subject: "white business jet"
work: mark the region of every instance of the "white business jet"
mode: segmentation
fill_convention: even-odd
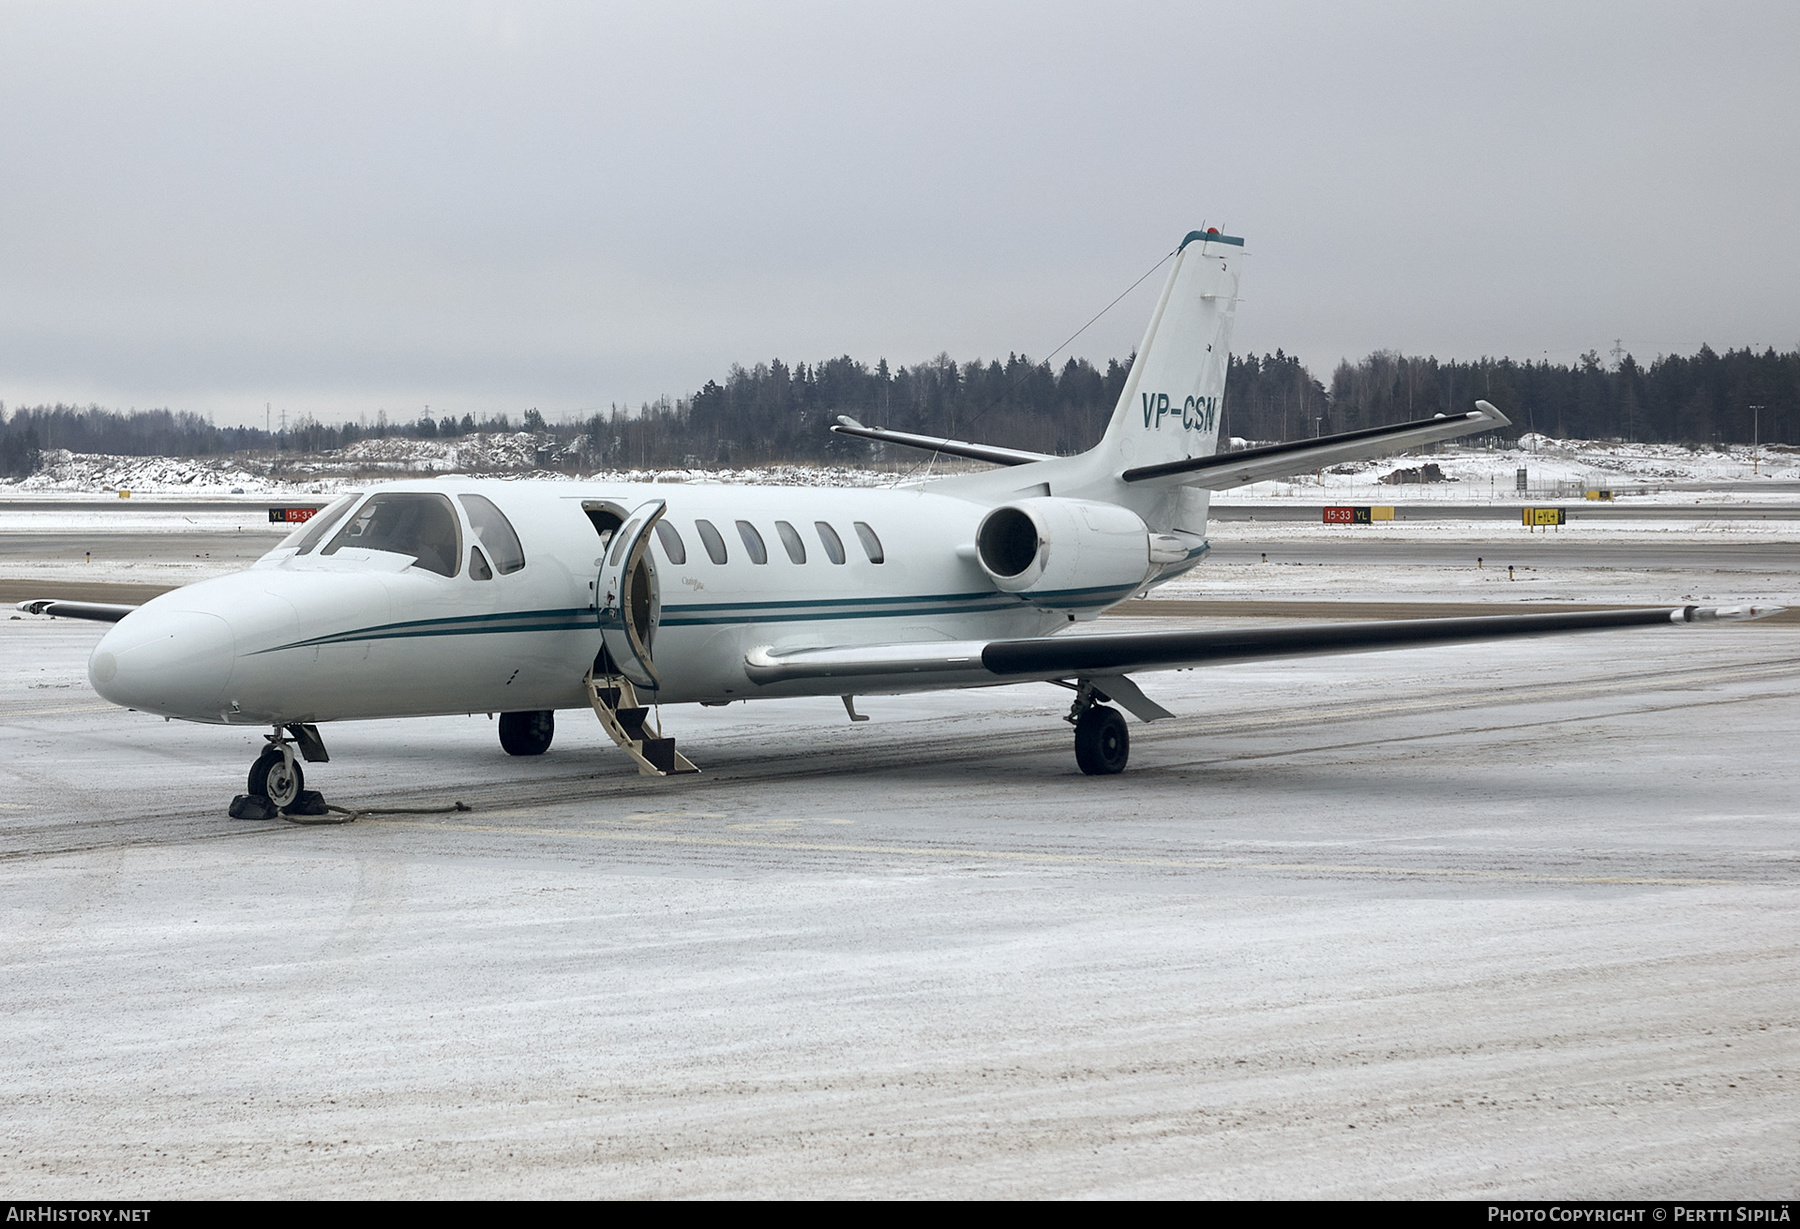
[[[1057,457],[884,430],[841,419],[834,431],[993,463],[994,469],[881,490],[446,479],[395,483],[340,498],[244,572],[187,586],[136,608],[44,600],[22,604],[32,612],[117,621],[90,658],[91,685],[114,704],[182,720],[273,728],[249,776],[247,799],[275,810],[304,804],[302,763],[326,760],[322,722],[495,711],[506,751],[531,756],[549,748],[556,709],[589,708],[646,775],[695,770],[649,717],[650,705],[838,695],[855,720],[853,696],[1044,681],[1071,688],[1076,761],[1086,774],[1120,773],[1129,758],[1128,727],[1113,703],[1147,722],[1171,716],[1130,681],[1134,671],[1621,627],[1756,617],[1776,608],[1674,608],[1213,631],[1053,635],[1195,567],[1206,554],[1210,492],[1498,428],[1509,421],[1486,401],[1466,413],[1221,454],[1217,446],[1243,240],[1208,229],[1183,239],[1104,438],[1085,454]]]

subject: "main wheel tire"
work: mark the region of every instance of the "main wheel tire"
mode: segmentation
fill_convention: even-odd
[[[279,751],[272,747],[263,752],[254,763],[248,775],[247,790],[248,795],[266,797],[275,807],[282,808],[294,803],[304,788],[303,772],[298,761],[291,762]]]
[[[550,747],[554,732],[554,713],[550,710],[528,712],[502,713],[499,720],[499,734],[502,747],[510,755],[521,756],[542,754]]]
[[[1129,735],[1125,719],[1118,711],[1108,707],[1096,705],[1084,712],[1075,724],[1075,751],[1078,764],[1082,772],[1089,775],[1108,775],[1120,773],[1125,769],[1129,756]]]

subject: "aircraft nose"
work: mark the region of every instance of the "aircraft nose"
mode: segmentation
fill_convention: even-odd
[[[220,712],[233,666],[235,642],[231,627],[219,616],[191,611],[157,611],[144,609],[127,616],[102,638],[89,661],[89,679],[96,692],[114,704],[165,715],[216,718]]]

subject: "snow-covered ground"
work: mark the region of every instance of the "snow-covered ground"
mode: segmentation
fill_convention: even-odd
[[[1272,564],[1266,566],[1214,563],[1151,593],[1153,598],[1231,602],[1478,603],[1497,607],[1527,603],[1572,603],[1632,606],[1698,603],[1771,605],[1800,609],[1800,572],[1790,568],[1732,571],[1665,568],[1614,568],[1598,570],[1579,567],[1519,566],[1510,577],[1505,565],[1482,569],[1421,566],[1373,569],[1356,565]]]
[[[326,496],[374,481],[432,475],[471,474],[510,479],[576,480],[563,470],[538,467],[540,450],[554,462],[560,454],[533,435],[521,432],[502,436],[473,435],[453,440],[372,439],[316,456],[257,454],[194,458],[126,457],[47,450],[41,472],[20,480],[0,480],[0,500],[23,495],[87,497],[129,490],[131,497],[244,495],[251,498]],[[916,472],[908,469],[779,464],[738,468],[654,468],[581,470],[581,478],[633,482],[698,482],[841,487],[887,486]]]
[[[1799,789],[1800,635],[1782,627],[1662,628],[1469,651],[1450,648],[1142,676],[1177,720],[1132,728],[1133,766],[1122,778],[1083,779],[1072,766],[1060,692],[1041,687],[861,701],[872,722],[852,726],[833,699],[664,712],[703,776],[643,782],[578,713],[559,714],[555,747],[540,759],[506,757],[483,716],[334,725],[307,781],[346,804],[473,805],[470,813],[378,816],[341,828],[239,823],[222,814],[260,740],[256,731],[173,724],[106,706],[85,688],[84,663],[103,626],[0,621],[0,1166],[12,1199],[424,1197],[1058,1197],[1778,1199],[1800,1183],[1800,861],[1793,799]]]
[[[335,724],[307,782],[341,803],[476,808],[307,829],[226,820],[260,733],[166,722],[106,705],[87,688],[84,664],[105,625],[22,617],[0,621],[0,1165],[13,1198],[642,1196],[1780,1198],[1800,1181],[1800,946],[1800,760],[1800,632],[1789,626],[1663,627],[1574,638],[1148,673],[1139,682],[1176,720],[1132,727],[1133,765],[1122,778],[1084,779],[1072,766],[1062,692],[1040,686],[857,701],[873,721],[852,726],[830,698],[663,712],[701,777],[642,781],[582,713],[561,713],[548,756],[506,757],[484,716]],[[1411,601],[1800,601],[1793,522],[1694,519],[1580,522],[1548,536],[1502,520],[1408,521],[1359,528],[1260,520],[1215,523],[1219,557],[1157,597]],[[23,577],[176,584],[225,570],[274,539],[259,495],[218,507],[0,509],[0,543],[42,541],[0,562]],[[1126,610],[1094,631],[1167,626]]]
[[[1776,446],[1694,450],[1681,446],[1557,440],[1528,434],[1516,449],[1447,446],[1435,453],[1334,467],[1321,476],[1261,484],[1227,493],[1232,503],[1290,500],[1391,504],[1419,501],[1517,501],[1516,470],[1527,469],[1530,497],[1579,498],[1583,485],[1619,490],[1623,498],[1697,503],[1712,498],[1764,498],[1800,481],[1800,450]],[[135,496],[225,494],[239,488],[251,497],[325,495],[372,480],[427,474],[470,473],[569,480],[561,469],[539,469],[540,457],[559,466],[567,455],[548,438],[519,432],[431,440],[367,439],[345,449],[317,455],[249,454],[211,458],[138,458],[46,451],[43,471],[24,480],[0,481],[0,501],[8,495],[86,494],[129,490]],[[813,486],[885,486],[964,464],[921,456],[915,468],[779,465],[738,468],[582,470],[582,476],[625,481],[718,482]],[[1445,481],[1388,482],[1398,471],[1436,465]]]

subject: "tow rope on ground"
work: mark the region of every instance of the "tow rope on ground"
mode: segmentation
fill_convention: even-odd
[[[364,808],[348,808],[326,803],[327,810],[335,814],[325,817],[297,816],[282,812],[280,817],[289,823],[305,826],[343,825],[353,823],[360,817],[379,815],[419,815],[442,814],[474,811],[471,806],[459,800],[448,806],[419,808],[370,807]]]

